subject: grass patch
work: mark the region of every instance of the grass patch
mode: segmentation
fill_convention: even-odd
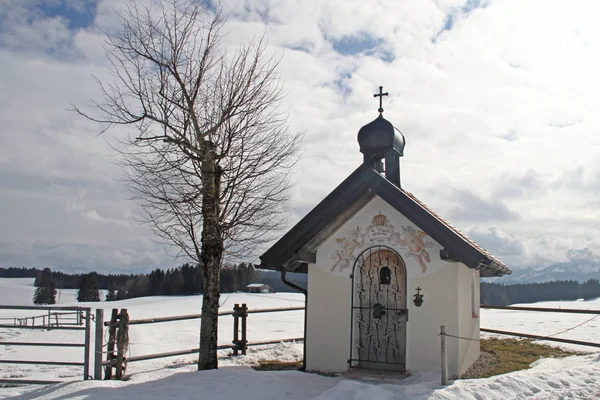
[[[480,343],[482,352],[486,352],[495,356],[496,360],[492,368],[482,372],[481,376],[477,376],[477,378],[483,378],[521,370],[528,369],[531,363],[543,358],[562,357],[573,355],[578,353],[565,350],[547,345],[535,343],[530,340],[487,338],[489,339],[482,339]]]
[[[302,361],[290,361],[268,360],[261,360],[258,364],[253,366],[252,368],[258,371],[272,371],[293,370],[298,370],[302,365]]]

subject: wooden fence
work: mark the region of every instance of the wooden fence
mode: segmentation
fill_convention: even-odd
[[[110,321],[104,321],[104,309],[96,309],[95,323],[94,379],[102,379],[102,370],[105,369],[104,379],[121,379],[127,363],[199,353],[199,348],[184,349],[168,352],[149,354],[126,358],[126,350],[129,344],[129,326],[134,325],[154,324],[188,320],[201,319],[201,314],[195,314],[130,320],[127,309],[112,309]],[[70,307],[0,306],[0,309],[19,310],[41,310],[45,312],[32,317],[12,318],[10,324],[0,324],[0,328],[27,329],[76,330],[84,331],[84,343],[55,343],[0,341],[0,345],[15,346],[78,347],[84,348],[83,362],[4,360],[0,360],[3,364],[29,364],[83,367],[83,380],[90,379],[90,341],[92,317],[90,308]],[[246,304],[235,304],[233,310],[220,312],[219,317],[230,316],[234,318],[232,338],[231,344],[217,346],[219,350],[232,349],[234,355],[245,354],[248,347],[295,341],[304,341],[302,337],[260,341],[248,341],[247,334],[248,317],[252,314],[297,311],[303,311],[305,307],[276,308],[249,310]],[[527,333],[505,331],[480,328],[482,332],[594,347],[600,347],[600,343],[582,341],[543,336]],[[600,315],[600,310],[585,310],[511,306],[494,306],[480,305],[481,309],[540,312],[569,313]],[[0,383],[23,384],[55,383],[57,381],[46,381],[15,379],[0,379]],[[104,344],[104,327],[108,327],[108,342]],[[63,319],[54,315],[64,313],[67,317]],[[583,324],[581,323],[560,333],[571,330]],[[18,323],[26,319],[28,323]],[[105,353],[107,360],[102,360]],[[441,336],[452,336],[442,333]],[[74,322],[68,319],[74,317]]]
[[[184,349],[168,352],[149,354],[126,358],[126,350],[129,344],[129,326],[133,325],[154,324],[188,320],[201,319],[201,314],[195,314],[130,320],[127,309],[112,309],[111,321],[106,321],[103,325],[109,329],[108,336],[107,350],[103,352],[103,335],[101,324],[96,324],[96,334],[94,372],[95,379],[102,379],[102,367],[105,368],[105,379],[117,378],[121,379],[128,363],[199,353],[199,348]],[[249,310],[246,304],[235,304],[232,311],[219,312],[219,317],[230,316],[234,318],[232,342],[226,345],[218,345],[217,350],[232,349],[234,355],[246,354],[248,347],[295,341],[304,341],[303,337],[249,342],[247,338],[247,328],[248,316],[252,314],[297,311],[304,310],[304,307],[273,308],[265,309]],[[103,321],[103,310],[96,310],[96,321]],[[106,354],[106,360],[102,361],[102,354]]]
[[[16,318],[4,318],[3,320],[12,320],[12,324],[0,323],[0,328],[23,329],[75,330],[84,332],[83,343],[45,342],[0,341],[0,346],[50,347],[79,347],[84,349],[83,362],[70,362],[56,361],[0,359],[0,364],[20,364],[66,366],[78,366],[83,367],[83,380],[89,380],[90,356],[91,309],[82,307],[9,306],[0,304],[0,309],[7,310],[39,311],[44,310],[43,314],[30,317]],[[18,379],[7,379],[1,378],[0,383],[9,384],[35,384],[56,383],[61,381],[49,381]]]
[[[199,348],[186,349],[174,351],[137,356],[126,359],[124,351],[128,344],[128,326],[133,325],[152,324],[197,319],[201,319],[201,314],[195,314],[153,318],[130,320],[126,309],[118,310],[113,308],[111,321],[104,322],[104,326],[109,327],[109,341],[106,361],[102,361],[102,331],[97,332],[95,372],[96,379],[101,379],[102,367],[106,367],[105,378],[110,379],[113,375],[113,367],[115,371],[114,378],[121,379],[126,363],[199,353]],[[293,338],[263,341],[247,342],[247,320],[249,314],[267,313],[304,310],[304,307],[276,308],[253,310],[248,310],[246,304],[235,304],[232,311],[219,312],[219,316],[230,316],[234,317],[232,343],[218,346],[217,349],[232,349],[234,355],[245,354],[249,346],[255,346],[273,344],[289,341],[303,341],[305,338]],[[600,343],[582,341],[543,336],[525,333],[496,330],[481,328],[480,331],[495,334],[513,336],[595,347],[600,347]],[[517,311],[548,312],[600,315],[600,310],[555,309],[551,308],[507,306],[494,306],[480,305],[481,309],[491,309]],[[97,316],[98,320],[102,320],[101,316]],[[445,331],[441,336],[446,336]]]

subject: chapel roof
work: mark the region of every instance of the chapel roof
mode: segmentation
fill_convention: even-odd
[[[410,193],[394,185],[368,165],[362,164],[335,189],[278,241],[260,257],[261,264],[259,268],[300,272],[307,272],[307,263],[314,263],[314,253],[319,245],[323,242],[365,205],[377,195],[389,204],[442,246],[444,254],[439,256],[464,263],[469,268],[479,270],[482,277],[502,276],[513,272],[507,266],[437,214]]]

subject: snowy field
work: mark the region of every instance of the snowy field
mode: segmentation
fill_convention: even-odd
[[[56,385],[0,388],[0,398],[43,399],[198,399],[317,399],[321,400],[372,399],[543,399],[566,398],[591,399],[600,398],[600,354],[596,353],[559,359],[540,360],[532,369],[486,379],[457,381],[447,387],[440,387],[437,374],[417,374],[398,382],[383,382],[361,381],[296,372],[257,372],[248,367],[261,359],[298,360],[302,358],[302,344],[281,344],[248,349],[248,355],[232,357],[230,349],[221,351],[219,371],[195,372],[194,355],[152,360],[129,364],[127,372],[132,378],[125,382],[93,381],[81,382],[83,368],[5,364],[0,364],[0,377],[70,381]],[[551,335],[583,323],[585,324],[556,336],[600,343],[600,319],[590,315],[481,310],[481,327],[546,335]],[[129,357],[198,347],[199,320],[131,326]],[[131,319],[135,319],[199,313],[201,296],[175,297],[146,297],[116,302],[76,303],[76,290],[61,290],[59,306],[86,306],[105,309],[105,320],[109,317],[111,308],[127,308]],[[254,341],[302,337],[304,316],[302,310],[267,314],[251,314],[248,318],[248,341]],[[231,311],[235,303],[247,303],[250,309],[303,306],[304,302],[302,294],[282,293],[264,295],[243,293],[221,295],[222,311]],[[53,348],[0,346],[0,359],[53,360],[81,362],[83,350],[79,348]],[[0,341],[83,342],[83,331],[43,331],[0,329]],[[0,279],[0,305],[31,305],[34,290],[33,279]],[[587,301],[536,303],[539,307],[590,309],[600,309],[600,299]],[[225,316],[220,319],[219,344],[231,343],[233,318]],[[0,310],[0,319],[40,314],[35,312]],[[593,348],[564,345],[568,348],[590,352]]]

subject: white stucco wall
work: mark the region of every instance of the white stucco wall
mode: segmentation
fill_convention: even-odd
[[[350,325],[351,305],[350,300],[352,279],[332,275],[311,264],[308,269],[308,291],[306,343],[306,366],[308,371],[338,372],[346,371],[348,367],[347,361],[350,355]]]
[[[459,336],[479,339],[479,335],[480,321],[479,317],[480,313],[479,309],[480,299],[480,282],[479,271],[469,269],[464,264],[460,264],[458,269],[459,277]],[[461,375],[476,361],[480,353],[480,345],[479,341],[458,340],[459,344],[459,355],[457,371],[453,375]]]
[[[440,370],[440,325],[446,325],[448,333],[459,335],[478,328],[478,320],[474,321],[471,315],[471,281],[474,273],[462,264],[442,261],[439,256],[440,245],[428,236],[422,237],[429,260],[420,259],[426,267],[424,271],[418,259],[394,233],[403,233],[420,230],[380,198],[376,197],[317,248],[316,264],[308,265],[308,297],[306,346],[307,350],[306,359],[308,371],[338,372],[347,371],[350,352],[351,303],[352,280],[351,276],[354,260],[363,250],[376,245],[385,245],[398,252],[406,265],[407,287],[407,305],[408,311],[406,369],[413,371]],[[448,368],[451,376],[464,372],[462,367],[478,356],[479,347],[475,350],[472,344],[462,345],[456,340],[448,340]],[[417,287],[421,287],[424,298],[423,306],[419,307],[414,306],[413,296]],[[387,216],[386,227],[380,229],[373,226],[373,217],[380,214]],[[354,244],[348,245],[350,240],[356,240]],[[467,328],[460,327],[463,322]]]
[[[409,279],[409,293],[414,293],[416,286],[421,287],[425,297],[422,307],[415,307],[413,301],[410,302],[407,347],[407,369],[413,371],[441,371],[441,342],[439,334],[441,325],[446,326],[447,333],[456,334],[458,330],[458,287],[457,264],[438,261],[446,265],[436,273],[428,276],[417,276]],[[456,374],[458,359],[458,343],[454,340],[447,340],[447,361],[449,376]]]

